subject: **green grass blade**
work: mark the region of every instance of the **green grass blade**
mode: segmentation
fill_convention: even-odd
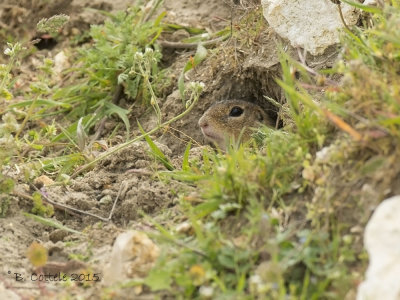
[[[71,105],[67,103],[60,102],[46,99],[37,99],[33,105],[33,107],[44,106],[51,108],[52,107],[58,107],[60,106],[67,109],[71,108]],[[28,101],[24,101],[17,103],[9,105],[8,108],[18,108],[29,107],[35,101],[33,100],[26,100]]]
[[[73,233],[82,235],[85,233],[80,232],[70,228],[58,223],[51,219],[39,216],[24,212],[24,214],[25,216],[34,220],[44,225],[67,231]]]
[[[163,24],[163,27],[165,31],[176,31],[182,29],[183,29],[190,33],[191,34],[201,34],[207,32],[205,29],[203,29],[192,27],[175,24],[169,23],[165,24]]]
[[[151,139],[148,135],[144,136],[144,137],[149,146],[151,150],[151,152],[167,169],[171,171],[175,169],[168,159],[164,154]],[[142,134],[146,134],[146,133],[138,121],[138,127]]]
[[[130,125],[128,117],[129,111],[129,110],[124,109],[110,102],[105,102],[106,110],[105,114],[106,113],[108,115],[117,114],[120,119],[122,120],[125,125],[127,132],[127,138],[129,137],[130,131]]]
[[[190,169],[189,160],[189,154],[191,147],[191,142],[189,142],[185,150],[182,163],[182,170],[184,171],[188,171]]]
[[[71,142],[71,137],[74,136],[77,130],[78,125],[78,121],[75,122],[64,130],[62,129],[63,132],[59,134],[50,141],[54,142],[57,142],[66,138],[70,140]],[[93,115],[88,115],[84,117],[83,118],[82,123],[86,125],[89,120],[91,120],[92,116]]]
[[[377,7],[360,4],[360,3],[347,0],[340,0],[340,1],[348,4],[352,6],[360,9],[366,12],[371,13],[378,14],[382,13],[382,9],[381,9]]]
[[[207,56],[207,52],[208,53],[206,48],[200,44],[199,44],[195,55],[192,59],[187,62],[178,80],[178,86],[181,97],[181,98],[184,102],[184,94],[185,90],[184,83],[184,74],[188,71],[192,69],[202,62]]]

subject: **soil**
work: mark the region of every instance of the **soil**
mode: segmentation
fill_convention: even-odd
[[[177,202],[181,194],[189,195],[192,191],[191,187],[170,179],[154,178],[155,170],[164,169],[149,153],[147,142],[138,142],[112,156],[100,162],[94,169],[74,179],[67,186],[51,186],[44,188],[49,199],[104,218],[108,218],[115,199],[118,198],[111,222],[102,221],[96,217],[74,214],[56,209],[53,219],[64,226],[85,233],[77,234],[43,225],[23,215],[20,211],[30,211],[32,202],[23,197],[13,197],[6,218],[0,218],[0,295],[8,295],[13,299],[43,296],[49,298],[79,295],[83,298],[97,298],[105,293],[103,285],[95,283],[85,287],[78,285],[68,286],[61,283],[52,283],[41,285],[29,278],[35,270],[26,257],[26,251],[33,241],[43,243],[50,253],[48,261],[64,265],[58,270],[83,268],[81,265],[68,264],[77,256],[85,258],[85,267],[96,273],[102,274],[116,236],[128,227],[148,231],[153,229],[142,217],[143,213],[156,219],[165,213],[173,220]],[[272,117],[277,118],[277,108],[265,100],[264,95],[282,102],[284,97],[274,79],[280,72],[276,44],[279,38],[264,25],[265,29],[250,45],[239,45],[234,38],[225,42],[223,51],[210,51],[209,58],[203,64],[187,73],[186,80],[205,82],[206,88],[197,106],[191,113],[172,125],[168,131],[153,137],[163,152],[178,166],[188,141],[193,139],[199,146],[205,143],[196,122],[212,102],[224,99],[245,99],[262,105]],[[13,32],[14,37],[24,40],[31,40],[41,34],[34,30],[36,24],[41,18],[63,13],[72,17],[62,33],[63,38],[51,49],[42,49],[26,60],[31,64],[41,55],[53,57],[66,47],[68,39],[88,29],[90,25],[102,23],[105,17],[95,9],[111,11],[124,9],[133,2],[129,0],[102,1],[98,0],[58,0],[54,1],[34,0],[3,0],[0,6],[0,25]],[[230,1],[219,0],[185,1],[166,0],[160,10],[167,10],[166,22],[203,28],[213,32],[230,25],[232,12],[234,23],[240,24],[241,19],[248,17],[246,11],[239,6],[232,9]],[[182,103],[176,85],[160,104],[163,120],[167,120],[182,112]],[[194,51],[165,50],[165,62],[170,66],[173,78],[177,78],[190,56],[194,56]],[[140,120],[146,130],[155,125],[155,117],[150,113],[145,113]],[[20,195],[32,195],[33,189],[21,180],[16,189]],[[34,78],[33,68],[25,68],[24,78]],[[129,288],[114,296],[123,299]],[[109,120],[105,128],[113,128],[115,120]],[[24,277],[26,281],[16,281],[16,273]],[[311,62],[318,64],[318,59],[310,58]],[[330,63],[321,59],[321,65]],[[146,298],[149,294],[143,293],[140,297]],[[201,153],[194,148],[192,154]],[[136,124],[136,120],[132,119],[130,124]]]

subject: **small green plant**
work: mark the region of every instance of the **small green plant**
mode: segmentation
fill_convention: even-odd
[[[84,234],[82,232],[75,230],[63,225],[54,219],[55,218],[44,217],[37,215],[28,213],[24,213],[24,216],[33,220],[43,225],[62,230],[76,234],[80,235]]]
[[[197,50],[195,56],[187,62],[183,70],[182,71],[178,81],[178,86],[180,93],[181,98],[184,104],[186,102],[185,99],[185,92],[184,75],[185,73],[194,68],[204,60],[207,56],[207,51],[205,47],[200,44],[199,44],[197,48]],[[190,104],[190,99],[188,103]]]
[[[55,15],[49,18],[44,18],[39,21],[37,25],[37,29],[39,32],[43,32],[55,34],[59,32],[62,27],[68,22],[70,17],[66,15],[62,14],[58,15]]]
[[[35,192],[32,196],[33,200],[33,204],[32,213],[43,217],[49,217],[53,215],[54,214],[54,210],[53,206],[48,204],[44,204],[40,194],[39,192]]]
[[[83,122],[86,130],[105,116],[115,114],[122,119],[128,131],[130,126],[128,119],[129,110],[123,109],[117,106],[117,101],[121,90],[132,101],[152,106],[160,121],[160,110],[158,106],[159,91],[166,82],[165,71],[158,67],[161,57],[161,53],[155,42],[162,31],[161,21],[164,13],[154,20],[148,21],[149,17],[143,8],[134,5],[126,12],[119,12],[114,15],[107,14],[109,18],[104,25],[91,26],[90,35],[93,40],[90,45],[85,45],[79,49],[79,55],[75,63],[77,67],[70,70],[73,81],[53,94],[53,99],[71,105],[72,109],[68,109],[70,117],[92,116]],[[159,1],[153,5],[158,6]]]
[[[183,157],[182,169],[162,173],[198,186],[197,194],[181,196],[181,209],[187,225],[169,228],[155,225],[160,231],[159,240],[165,242],[165,251],[154,270],[145,281],[153,291],[163,289],[176,296],[207,298],[276,299],[343,299],[355,290],[354,282],[360,280],[360,273],[352,271],[365,268],[365,254],[362,250],[362,236],[353,229],[365,225],[371,213],[364,206],[373,201],[370,195],[365,196],[361,190],[373,185],[377,192],[373,198],[376,205],[383,199],[385,188],[392,189],[394,178],[398,178],[400,171],[394,162],[399,160],[398,141],[400,134],[398,87],[400,83],[399,68],[400,49],[397,28],[400,21],[399,1],[392,1],[392,5],[386,5],[384,9],[373,8],[372,28],[354,28],[343,35],[343,57],[332,70],[313,71],[281,52],[282,78],[277,80],[285,93],[287,102],[281,108],[284,127],[280,130],[260,129],[257,135],[258,147],[243,145],[224,154],[206,150],[202,157],[193,162],[188,157],[189,145]],[[331,74],[340,74],[341,83],[331,80]]]
[[[288,207],[292,204],[284,204],[285,196],[292,193],[302,185],[299,175],[304,160],[307,154],[307,143],[303,141],[295,134],[276,131],[266,128],[263,133],[265,146],[260,149],[241,146],[237,149],[230,148],[226,154],[212,153],[203,156],[203,169],[191,164],[188,160],[184,159],[182,171],[174,171],[169,175],[175,178],[184,178],[193,182],[204,192],[194,206],[183,197],[181,205],[184,209],[184,214],[188,216],[195,235],[190,238],[184,235],[175,235],[167,234],[165,229],[160,229],[163,237],[177,245],[185,245],[182,249],[173,251],[175,255],[161,260],[157,270],[162,269],[166,276],[173,279],[170,284],[176,284],[183,288],[187,297],[191,297],[212,291],[213,297],[224,294],[240,295],[244,296],[252,283],[246,279],[254,273],[260,253],[259,247],[243,247],[245,243],[258,238],[260,233],[250,229],[258,226],[260,214],[254,215],[268,207]],[[231,232],[222,230],[223,224],[234,222],[242,219],[243,225],[230,239]],[[272,224],[277,221],[271,218],[268,222]],[[212,159],[211,168],[207,161]],[[149,285],[156,290],[160,287]],[[181,276],[185,276],[188,280],[182,280]],[[248,219],[242,216],[247,212]],[[283,270],[280,276],[284,280]],[[149,279],[155,277],[155,272]],[[277,278],[276,284],[281,283]],[[237,239],[237,243],[231,241]]]
[[[16,63],[18,56],[24,49],[21,44],[17,42],[16,44],[7,43],[7,47],[4,51],[4,54],[10,58],[7,65],[1,64],[0,67],[0,100],[10,100],[14,97],[11,91],[10,92],[13,82],[14,84],[14,79],[11,73],[11,71]]]
[[[47,263],[48,259],[48,252],[46,248],[42,245],[34,241],[29,247],[27,250],[26,256],[32,265],[39,268],[42,267]]]
[[[7,213],[9,207],[10,201],[10,195],[12,192],[14,188],[15,183],[12,179],[0,174],[0,217],[5,217]]]
[[[104,158],[117,152],[133,143],[142,139],[149,136],[159,130],[168,126],[174,122],[180,119],[184,116],[191,111],[196,104],[204,88],[204,83],[198,82],[191,82],[188,86],[189,99],[186,105],[186,110],[169,120],[164,122],[147,132],[115,147],[110,151],[104,153],[85,165],[79,170],[72,175],[74,177],[86,170]],[[152,154],[168,168],[172,169],[172,165],[165,159],[165,155],[158,149],[150,139],[146,139],[150,147]]]
[[[78,50],[79,54],[69,58],[75,66],[59,75],[69,79],[60,81],[55,78],[53,60],[44,57],[42,65],[38,67],[37,80],[30,83],[29,89],[17,90],[14,84],[16,79],[12,77],[13,70],[18,64],[18,54],[24,49],[19,43],[9,44],[4,53],[10,57],[9,64],[0,66],[0,98],[6,100],[4,107],[0,112],[4,123],[0,128],[0,143],[11,149],[6,155],[3,151],[0,155],[5,155],[5,161],[10,160],[13,155],[25,147],[33,149],[26,165],[20,167],[29,169],[28,180],[33,177],[32,171],[41,168],[48,172],[54,172],[60,175],[70,173],[76,166],[93,159],[91,146],[93,142],[87,140],[87,133],[99,120],[116,114],[124,123],[129,137],[130,126],[129,115],[131,110],[118,106],[118,101],[123,92],[130,102],[137,102],[153,107],[160,125],[162,121],[158,102],[163,86],[168,84],[165,70],[159,67],[161,52],[155,43],[163,28],[161,24],[164,13],[155,19],[150,18],[161,1],[155,1],[151,7],[132,6],[128,11],[111,14],[104,13],[109,18],[103,25],[92,26],[90,32],[91,44],[81,46]],[[51,18],[41,20],[38,25],[38,31],[56,34],[69,18],[64,15],[57,15]],[[32,159],[41,157],[41,153],[59,145],[65,145],[64,151],[55,157],[51,156],[34,163]],[[43,129],[32,128],[28,131],[26,126],[32,122],[40,122]],[[14,97],[14,93],[23,94],[25,101],[11,101]],[[64,118],[60,123],[60,116]]]
[[[10,91],[15,80],[10,72],[17,62],[18,55],[23,51],[23,46],[19,43],[12,44],[7,42],[7,47],[4,51],[4,54],[9,57],[8,65],[0,64],[0,102],[9,101],[13,98],[13,94]],[[14,115],[10,113],[2,114],[2,124],[0,124],[0,169],[11,160],[11,156],[15,153],[15,142],[13,139],[12,134],[18,131],[20,127]],[[7,177],[0,173],[0,217],[5,217],[9,208],[10,198],[9,194],[13,191],[15,183],[12,179]],[[0,112],[2,110],[0,106]]]

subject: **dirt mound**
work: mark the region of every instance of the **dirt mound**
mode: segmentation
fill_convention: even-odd
[[[0,243],[0,253],[7,254],[0,257],[2,275],[0,279],[21,295],[40,295],[40,288],[36,282],[15,283],[14,273],[29,275],[33,271],[26,257],[26,250],[35,239],[45,244],[52,255],[49,260],[56,263],[68,263],[72,257],[84,258],[86,265],[94,268],[96,272],[101,272],[107,254],[115,237],[128,223],[138,228],[148,228],[139,217],[144,213],[153,217],[166,213],[173,215],[174,205],[181,192],[189,193],[191,187],[170,179],[154,178],[155,170],[164,169],[149,153],[149,148],[146,142],[137,142],[102,161],[92,170],[62,186],[52,186],[41,189],[52,201],[92,214],[97,217],[56,209],[53,221],[74,230],[83,231],[88,235],[80,235],[44,225],[20,215],[21,208],[28,212],[31,208],[31,202],[14,196],[6,219],[0,219],[0,233],[5,243]],[[181,158],[188,141],[193,139],[198,145],[205,143],[197,124],[199,118],[213,102],[225,99],[243,99],[262,105],[274,119],[278,119],[278,108],[264,97],[270,97],[282,103],[283,97],[275,79],[280,73],[277,46],[279,39],[248,11],[237,9],[234,16],[238,24],[242,22],[253,24],[255,33],[247,34],[246,43],[239,43],[234,34],[218,48],[209,50],[207,61],[185,74],[186,81],[202,81],[206,88],[194,110],[188,115],[154,137],[163,153],[180,166]],[[103,14],[86,8],[110,11],[125,8],[132,1],[87,1],[83,0],[35,1],[6,0],[0,7],[0,23],[16,39],[30,40],[39,34],[33,29],[40,19],[62,13],[71,16],[70,21],[58,38],[58,43],[53,50],[43,50],[32,55],[54,55],[60,52],[70,39],[84,32],[92,24],[101,23],[104,19]],[[169,1],[164,2],[162,9],[167,11],[166,22],[205,28],[210,31],[215,31],[231,24],[232,4],[224,1]],[[176,88],[160,103],[163,120],[168,120],[182,112],[184,106]],[[194,54],[194,50],[180,51],[173,49],[164,60],[169,62],[173,79],[178,78],[185,64]],[[154,127],[156,121],[154,115],[145,113],[139,119],[145,129]],[[87,297],[101,294],[100,287],[94,285],[85,291]],[[32,194],[33,190],[22,182],[17,188],[22,194]],[[45,286],[50,294],[59,293],[60,285]],[[112,224],[103,225],[99,220],[108,218],[112,210]],[[71,286],[62,291],[66,295],[77,293]],[[27,77],[34,76],[34,69],[26,68]],[[113,119],[108,127],[110,132],[115,128]],[[248,29],[239,27],[241,34]],[[134,134],[139,133],[138,128],[133,128]],[[136,124],[134,118],[130,124]],[[113,205],[117,198],[114,212]]]

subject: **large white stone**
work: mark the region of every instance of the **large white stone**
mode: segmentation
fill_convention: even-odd
[[[144,278],[153,266],[159,255],[160,250],[157,245],[153,243],[145,233],[132,230],[120,234],[116,239],[113,246],[112,252],[108,260],[109,262],[104,269],[103,276],[105,285],[111,285],[118,282],[122,282],[130,278]]]
[[[15,293],[14,292],[14,291],[10,289],[5,287],[4,284],[5,283],[0,282],[0,291],[1,299],[14,300],[19,300],[23,298],[21,297]]]
[[[366,274],[365,281],[359,287],[357,296],[357,300],[383,299],[388,300],[396,300],[400,299],[400,196],[395,196],[384,201],[378,206],[366,227],[364,235],[364,243],[369,255],[370,262]]]
[[[339,29],[344,27],[340,17],[337,5],[328,0],[262,0],[263,13],[270,26],[282,37],[288,39],[293,47],[300,47],[305,49],[313,55],[322,55],[326,48],[339,42]],[[357,9],[346,4],[342,3],[341,8],[347,25],[354,25],[358,20],[360,13]]]

